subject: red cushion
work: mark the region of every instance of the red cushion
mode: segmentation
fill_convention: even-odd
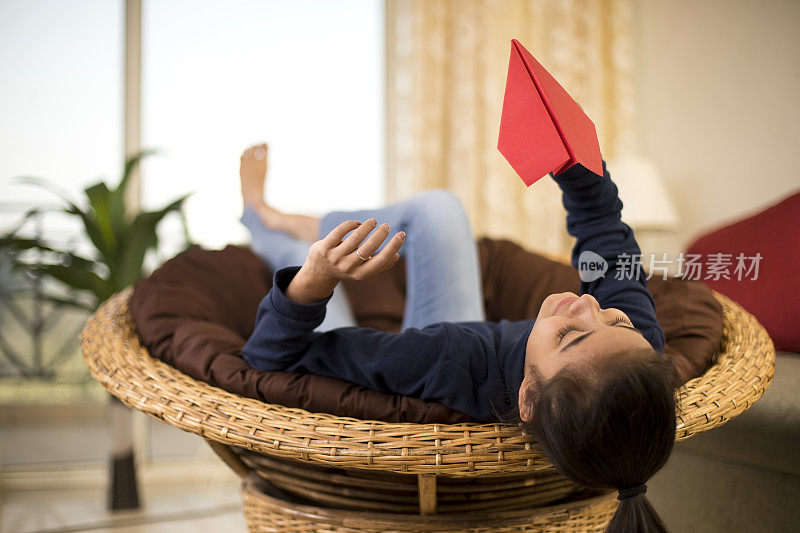
[[[716,230],[699,238],[689,247],[688,254],[700,254],[703,265],[702,279],[706,284],[736,301],[755,316],[765,327],[773,339],[778,350],[800,352],[800,262],[800,225],[797,220],[800,209],[800,191],[759,213]],[[708,270],[709,262],[717,261],[710,254],[731,254],[728,278],[715,279]],[[757,278],[754,272],[737,274],[735,270],[739,253],[750,259],[760,253]],[[749,259],[744,262],[748,268],[755,262]]]

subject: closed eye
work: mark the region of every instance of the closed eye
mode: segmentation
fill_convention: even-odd
[[[623,324],[632,328],[633,328],[633,326],[630,321],[626,317],[622,316],[618,316],[608,325],[610,326],[614,326],[618,324]]]
[[[566,326],[560,329],[557,334],[559,339],[558,344],[560,344],[563,340],[563,339],[569,332],[578,330],[577,326],[569,325],[571,326]]]
[[[613,326],[622,327],[626,329],[629,329],[638,333],[644,337],[644,335],[639,329],[635,327],[627,317],[623,316],[619,316],[613,320],[608,326]]]
[[[609,325],[610,326],[624,327],[625,329],[629,329],[635,331],[640,334],[643,335],[630,321],[626,316],[620,315],[613,319]],[[570,325],[562,328],[557,332],[558,340],[558,345],[560,346],[565,336],[572,331],[576,331],[580,329],[576,326]],[[579,336],[569,343],[564,349],[568,348],[575,344],[593,332],[594,331],[589,331],[586,335]]]

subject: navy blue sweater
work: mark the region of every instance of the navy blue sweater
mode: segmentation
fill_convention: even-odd
[[[254,368],[271,371],[306,372],[340,378],[383,392],[400,394],[438,402],[467,414],[477,421],[496,421],[514,409],[522,381],[527,340],[533,326],[534,320],[510,321],[442,322],[397,333],[383,332],[372,328],[346,327],[321,333],[313,331],[324,319],[328,297],[308,305],[289,300],[285,292],[300,265],[276,270],[272,289],[260,303],[254,331],[242,351],[244,359]],[[562,190],[568,231],[577,238],[572,257],[574,267],[581,252],[587,250],[597,253],[609,263],[605,277],[581,285],[581,292],[591,293],[603,308],[614,307],[626,313],[633,323],[659,352],[664,352],[664,335],[655,318],[654,303],[640,265],[635,265],[632,276],[616,276],[618,257],[623,254],[634,256],[640,252],[631,229],[620,220],[621,202],[603,162],[603,178],[577,164],[554,178]]]

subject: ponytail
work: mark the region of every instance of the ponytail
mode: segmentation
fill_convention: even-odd
[[[667,533],[666,528],[644,493],[635,496],[621,499],[618,507],[613,517],[607,527],[607,533],[628,533],[632,532],[651,533]]]
[[[653,349],[638,349],[608,355],[601,360],[569,365],[546,382],[536,368],[531,368],[534,381],[528,396],[533,408],[531,422],[523,423],[523,427],[534,435],[548,458],[561,473],[576,483],[592,488],[612,488],[618,490],[619,506],[608,526],[608,531],[616,533],[645,532],[666,532],[666,528],[645,495],[646,481],[666,463],[675,441],[676,421],[674,392],[678,382],[673,364]]]

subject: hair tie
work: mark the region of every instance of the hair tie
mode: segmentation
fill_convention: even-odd
[[[647,484],[641,484],[636,486],[623,489],[619,489],[617,499],[621,501],[621,500],[633,497],[646,492],[647,488]]]

